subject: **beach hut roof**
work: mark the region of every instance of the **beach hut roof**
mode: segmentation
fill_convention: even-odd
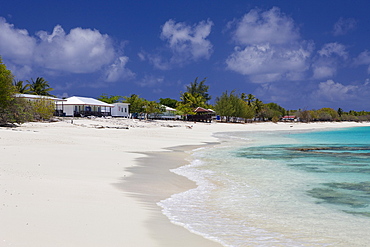
[[[193,111],[198,113],[211,112],[215,112],[213,110],[207,109],[200,107],[198,107]]]
[[[54,97],[39,95],[23,94],[15,94],[15,96],[19,98],[36,99],[44,99],[56,101],[67,101],[64,99],[62,99]]]
[[[66,99],[67,101],[62,104],[67,105],[84,105],[99,106],[110,107],[114,107],[114,105],[112,104],[108,104],[102,101],[96,99],[85,97],[81,97],[73,96]]]

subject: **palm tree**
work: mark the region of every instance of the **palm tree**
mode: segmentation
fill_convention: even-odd
[[[36,77],[38,78],[34,81],[31,77],[31,84],[28,80],[26,81],[30,84],[30,88],[31,94],[47,96],[54,96],[48,92],[53,90],[53,88],[51,88],[49,84],[45,79],[41,77]]]
[[[261,100],[257,99],[253,102],[254,109],[255,111],[255,115],[259,117],[262,117],[260,116],[259,116],[263,109],[264,104],[263,103]]]
[[[30,92],[31,91],[30,88],[30,84],[23,85],[24,82],[20,80],[17,81],[15,80],[14,79],[13,84],[15,87],[18,93],[22,94],[26,94]]]
[[[247,98],[246,100],[249,106],[252,106],[253,103],[256,98],[255,97],[253,94],[249,94],[248,93]]]

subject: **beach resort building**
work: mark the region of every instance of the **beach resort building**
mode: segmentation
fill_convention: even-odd
[[[54,97],[38,95],[24,94],[15,94],[16,97],[25,99],[32,102],[40,100],[46,100],[54,103],[55,105],[55,113],[54,115],[58,116],[62,116],[64,111],[64,105],[63,103],[67,100]]]
[[[115,107],[113,107],[111,112],[111,116],[116,117],[123,117],[128,118],[129,116],[129,103],[114,103],[113,106]]]
[[[99,100],[91,98],[85,97],[80,97],[74,96],[66,99],[66,101],[62,103],[63,105],[63,110],[64,116],[84,117],[87,116],[111,116],[111,112],[114,105],[112,104],[108,104]]]

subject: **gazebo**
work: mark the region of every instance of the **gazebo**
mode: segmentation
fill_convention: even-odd
[[[190,121],[211,122],[212,121],[212,117],[216,114],[215,113],[214,111],[210,109],[206,109],[201,107],[197,107],[197,108],[192,111],[195,112],[195,115],[187,115],[187,120]]]

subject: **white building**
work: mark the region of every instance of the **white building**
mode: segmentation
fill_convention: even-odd
[[[63,103],[67,100],[58,98],[47,96],[38,95],[24,94],[15,94],[16,97],[25,99],[29,101],[45,100],[56,103],[55,104],[55,115],[59,116],[63,115],[64,108],[64,104]]]
[[[80,97],[75,96],[67,98],[62,104],[64,109],[63,110],[65,116],[74,116],[78,117],[91,116],[111,116],[111,111],[114,106],[114,105],[106,103],[96,99],[84,97]]]
[[[124,117],[128,118],[129,116],[129,103],[113,103],[114,107],[113,107],[111,112],[111,116],[116,117]]]

